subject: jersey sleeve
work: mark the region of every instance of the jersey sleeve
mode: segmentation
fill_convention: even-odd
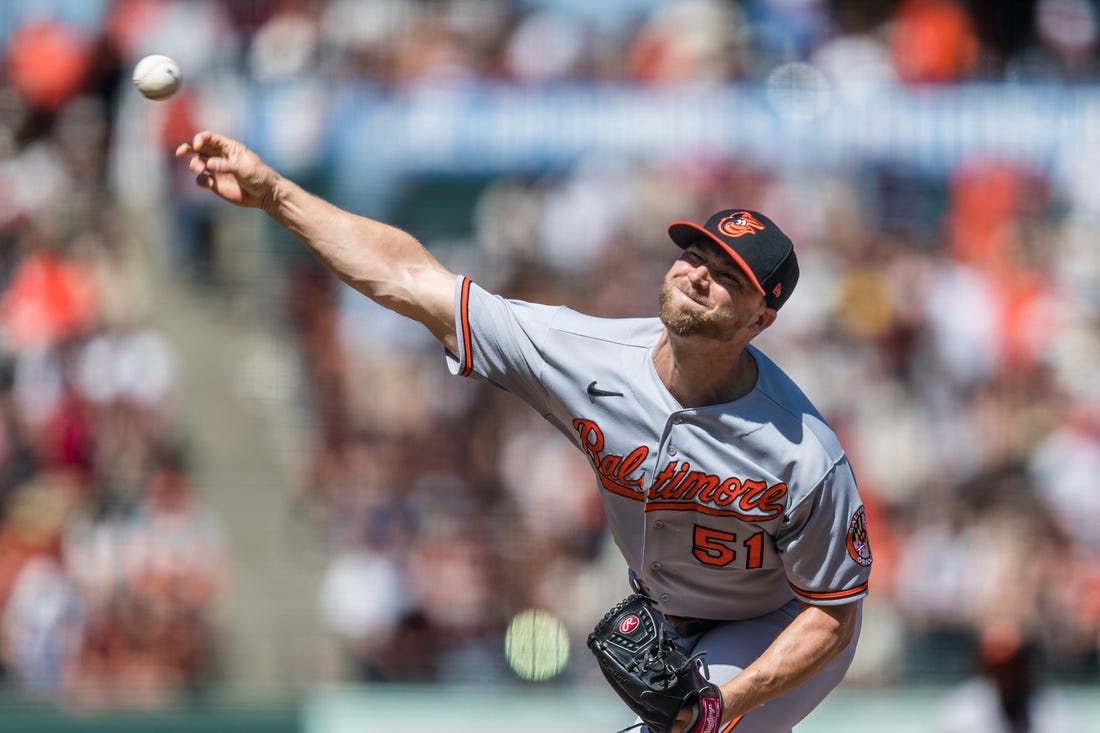
[[[791,507],[777,542],[790,586],[800,599],[815,605],[834,605],[855,601],[867,595],[872,560],[864,510],[849,463],[844,458],[833,466],[821,482],[796,506]]]
[[[470,377],[476,376],[517,395],[542,413],[546,411],[547,393],[539,378],[545,364],[544,350],[547,346],[550,324],[560,308],[507,299],[491,294],[463,275],[456,280],[455,309],[457,343],[457,353],[446,353],[447,365],[452,374]]]

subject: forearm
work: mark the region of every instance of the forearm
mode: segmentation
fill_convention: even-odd
[[[394,227],[341,209],[311,194],[276,172],[243,144],[211,131],[202,131],[176,149],[176,157],[192,156],[188,167],[196,176],[196,183],[234,205],[261,209],[305,244],[321,262],[343,281],[385,307],[422,323],[452,352],[456,349],[454,294],[455,276],[444,268],[414,237]]]
[[[426,272],[446,272],[444,267],[411,235],[393,226],[343,210],[306,191],[289,179],[279,177],[273,184],[271,194],[263,203],[263,209],[270,217],[297,237],[340,279],[360,292],[387,307],[406,315],[415,315],[410,313],[418,299],[414,285]]]
[[[837,607],[806,606],[760,657],[735,677],[722,686],[724,717],[726,721],[732,720],[812,679],[851,642],[857,624],[858,612],[857,604]]]

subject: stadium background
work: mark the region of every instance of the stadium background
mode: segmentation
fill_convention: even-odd
[[[209,0],[0,0],[0,731],[204,730],[327,733],[349,730],[614,730],[627,724],[580,643],[596,617],[628,591],[582,459],[508,395],[447,375],[438,347],[422,332],[339,286],[257,212],[234,210],[197,190],[170,150],[201,127],[237,135],[304,186],[350,209],[407,227],[449,266],[504,294],[610,315],[652,314],[655,286],[674,254],[663,232],[668,221],[734,204],[770,211],[799,244],[804,280],[761,345],[804,386],[845,440],[866,499],[876,563],[861,649],[847,682],[800,730],[937,731],[1007,627],[1033,644],[1038,685],[1085,730],[1099,730],[1100,548],[1100,330],[1098,6],[1085,0],[744,0]],[[507,621],[524,608],[543,608],[561,617],[575,644],[565,671],[547,683],[520,681],[502,655]],[[185,73],[184,91],[166,103],[144,101],[128,82],[133,63],[148,52],[175,56]]]

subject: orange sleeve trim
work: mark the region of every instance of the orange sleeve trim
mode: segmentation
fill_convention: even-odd
[[[800,595],[810,599],[827,600],[835,600],[847,598],[860,595],[866,593],[869,587],[868,581],[852,589],[842,591],[828,592],[814,592],[803,589],[791,584],[791,587]]]
[[[469,278],[464,277],[461,286],[459,307],[460,337],[462,345],[463,362],[459,374],[464,377],[469,377],[473,370],[472,355],[472,335],[469,320],[469,302],[471,282]]]

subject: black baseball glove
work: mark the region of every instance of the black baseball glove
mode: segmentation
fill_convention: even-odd
[[[702,654],[691,655],[691,648],[645,595],[634,593],[608,611],[589,635],[587,643],[605,677],[619,696],[641,719],[651,733],[667,733],[680,711],[687,708],[693,712],[687,730],[691,733],[717,733],[723,713],[719,689],[707,680]]]

